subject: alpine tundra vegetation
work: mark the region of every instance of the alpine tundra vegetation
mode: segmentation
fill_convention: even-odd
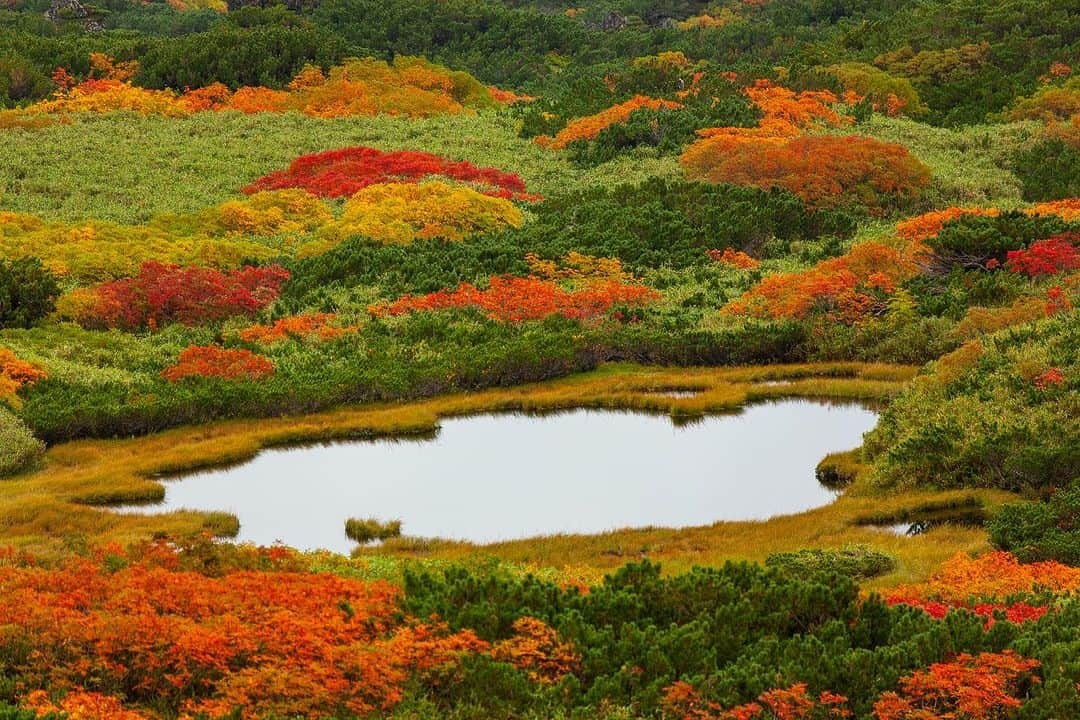
[[[1080,6],[1051,0],[0,0],[0,720],[841,720],[1066,720],[1080,715]],[[252,497],[276,505],[271,544],[245,542]],[[842,433],[827,445],[791,412],[810,405]],[[329,468],[330,449],[363,445],[365,461]],[[195,478],[210,490],[196,507],[170,501]],[[313,521],[340,553],[301,540]],[[456,445],[451,428],[479,422],[472,444]],[[668,462],[692,433],[707,444]],[[781,469],[769,460],[798,456],[805,467]],[[744,495],[767,512],[736,509]]]

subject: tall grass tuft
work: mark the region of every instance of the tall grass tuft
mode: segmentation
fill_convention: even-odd
[[[376,540],[386,540],[392,538],[399,537],[401,533],[401,520],[383,522],[373,518],[365,519],[349,518],[345,524],[345,530],[347,537],[361,544],[366,544]]]

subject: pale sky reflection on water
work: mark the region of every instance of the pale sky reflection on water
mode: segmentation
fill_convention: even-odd
[[[404,535],[487,542],[556,533],[592,533],[627,527],[704,525],[719,520],[762,519],[828,504],[835,495],[815,482],[814,467],[826,453],[856,447],[877,419],[872,411],[856,405],[833,405],[804,400],[785,400],[748,406],[741,414],[708,417],[689,425],[675,427],[668,416],[581,410],[545,416],[489,415],[444,420],[436,439],[408,441],[356,441],[264,451],[247,464],[166,481],[166,501],[138,512],[165,512],[181,508],[231,511],[241,519],[239,541],[269,544],[279,540],[298,548],[348,552],[354,545],[343,534],[347,517],[402,519]]]

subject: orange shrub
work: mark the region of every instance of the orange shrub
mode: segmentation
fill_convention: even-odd
[[[1043,214],[1051,214],[1056,215],[1069,222],[1080,220],[1080,198],[1072,198],[1061,200],[1039,203],[1030,208],[1027,212],[1032,215]]]
[[[1080,589],[1080,569],[1051,561],[1022,564],[1009,552],[991,552],[976,558],[960,553],[944,563],[922,584],[898,586],[892,592],[898,596],[934,599],[953,604],[965,604],[971,599],[990,599],[1003,598],[1013,595],[1046,591],[1064,593]]]
[[[920,670],[900,680],[900,693],[887,692],[875,703],[873,711],[876,720],[929,720],[933,718],[967,718],[983,720],[1002,720],[1012,716],[1012,711],[1021,706],[1023,688],[1038,679],[1033,674],[1041,666],[1037,660],[1023,658],[1008,650],[1001,653],[983,653],[975,657],[961,653],[953,662],[932,664],[928,670]]]
[[[276,321],[270,325],[257,324],[238,330],[238,336],[242,341],[260,344],[271,344],[291,338],[305,338],[314,337],[320,340],[332,339],[357,329],[356,327],[341,328],[330,325],[338,318],[335,314],[323,313],[314,313],[290,316]]]
[[[406,295],[392,303],[372,306],[368,310],[375,316],[393,316],[422,311],[435,311],[451,308],[478,307],[492,320],[514,323],[540,319],[553,315],[561,315],[571,319],[586,320],[601,317],[614,305],[641,306],[661,298],[654,290],[641,285],[624,284],[617,281],[597,281],[578,291],[567,291],[554,282],[544,281],[533,278],[501,277],[491,277],[488,290],[481,290],[468,283],[463,283],[454,290],[436,292],[423,296]]]
[[[749,255],[741,251],[737,251],[728,246],[724,251],[714,250],[708,250],[707,254],[713,261],[739,269],[752,269],[757,267],[761,264]]]
[[[543,684],[552,684],[577,668],[580,662],[580,658],[571,643],[562,641],[555,630],[539,619],[525,616],[515,620],[512,626],[515,634],[507,639],[495,644],[491,649],[491,654],[494,659],[508,663],[526,672],[531,680]]]
[[[199,714],[222,717],[243,706],[243,718],[274,717],[320,718],[345,714],[367,715],[387,710],[401,700],[407,681],[455,664],[466,653],[487,652],[487,646],[470,631],[451,633],[442,623],[419,624],[400,615],[400,590],[386,582],[352,580],[329,574],[289,570],[288,552],[268,570],[221,569],[219,578],[177,568],[185,559],[161,542],[144,557],[125,556],[118,548],[96,553],[94,559],[74,558],[52,568],[0,559],[0,655],[10,660],[22,683],[25,705],[38,711],[59,708],[87,720],[135,720],[142,717],[120,703],[170,708],[169,716]],[[33,690],[68,695],[55,704]]]
[[[943,210],[930,212],[899,222],[896,226],[896,231],[899,236],[908,240],[922,240],[936,236],[945,224],[966,215],[988,216],[993,217],[999,215],[1000,211],[994,208],[967,208],[951,207]]]
[[[779,187],[796,194],[812,207],[833,207],[849,203],[857,203],[875,210],[881,210],[897,202],[911,201],[930,181],[930,170],[901,146],[859,136],[817,136],[773,137],[731,132],[709,132],[687,148],[679,159],[690,179],[755,186],[765,189]]]
[[[754,701],[726,710],[716,703],[704,701],[688,682],[677,681],[665,689],[662,704],[666,716],[687,720],[841,720],[852,717],[851,711],[847,709],[847,697],[826,691],[820,693],[817,698],[810,696],[806,683],[798,683],[785,689],[774,689],[764,692]]]
[[[767,80],[757,80],[754,85],[745,89],[745,93],[764,115],[759,127],[769,134],[784,136],[799,135],[803,130],[827,127],[840,127],[852,123],[852,118],[838,114],[833,107],[840,103],[840,98],[830,91],[810,91],[796,92],[784,87],[775,85]]]
[[[724,311],[731,314],[768,318],[786,318],[803,319],[819,314],[841,322],[852,323],[885,309],[887,300],[895,291],[898,285],[918,273],[917,255],[876,242],[868,241],[854,246],[846,255],[822,261],[809,270],[769,275],[748,291],[724,307]]]
[[[668,109],[677,109],[683,107],[680,103],[638,95],[629,100],[592,115],[576,119],[567,124],[554,138],[543,136],[536,138],[537,143],[553,149],[563,149],[577,140],[591,140],[596,138],[603,130],[612,125],[626,122],[634,111],[644,108],[653,110]]]
[[[106,56],[94,53],[90,58],[94,69],[91,78],[79,84],[60,67],[53,76],[60,90],[54,97],[13,112],[12,118],[29,115],[81,113],[105,113],[125,110],[147,115],[179,117],[205,111],[234,110],[246,113],[295,111],[318,117],[335,117],[386,114],[420,117],[459,113],[519,100],[525,97],[488,88],[466,73],[453,71],[420,58],[398,56],[391,64],[370,58],[347,60],[324,75],[319,68],[305,67],[284,92],[262,87],[241,87],[233,94],[221,82],[179,94],[171,90],[150,90],[130,84],[138,66],[132,63],[115,63]],[[198,0],[217,10],[221,0]],[[14,120],[5,117],[4,125],[15,125]]]
[[[0,401],[17,404],[16,392],[25,387],[31,387],[39,381],[48,377],[46,371],[34,364],[21,360],[8,348],[0,347]]]
[[[161,376],[173,383],[188,377],[215,378],[226,380],[257,380],[273,375],[274,367],[270,360],[245,349],[227,349],[214,346],[190,346],[180,353],[176,364],[162,371]]]

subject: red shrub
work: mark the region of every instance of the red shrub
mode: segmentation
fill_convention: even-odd
[[[384,152],[374,148],[360,146],[301,156],[294,160],[287,169],[272,172],[242,190],[246,193],[289,188],[302,188],[322,197],[347,197],[372,184],[416,182],[431,176],[440,176],[480,186],[485,194],[510,199],[539,199],[526,194],[525,184],[517,174],[503,172],[493,167],[477,167],[466,161],[453,161],[427,152],[405,151]]]
[[[215,346],[190,346],[180,353],[177,364],[162,371],[161,376],[173,383],[187,377],[218,378],[228,380],[255,380],[270,376],[274,371],[274,367],[270,360],[245,349],[226,349]]]
[[[1013,272],[1025,274],[1032,278],[1080,269],[1080,252],[1077,247],[1080,242],[1080,233],[1070,232],[1032,243],[1027,249],[1009,251],[1007,255],[1006,268]]]
[[[249,266],[224,272],[212,269],[161,264],[153,261],[143,263],[138,276],[102,284],[91,291],[93,299],[84,309],[84,315],[76,318],[84,326],[128,329],[155,328],[168,323],[177,322],[189,325],[215,321],[238,315],[251,315],[277,298],[281,286],[289,277],[289,272],[276,265],[258,268]]]

